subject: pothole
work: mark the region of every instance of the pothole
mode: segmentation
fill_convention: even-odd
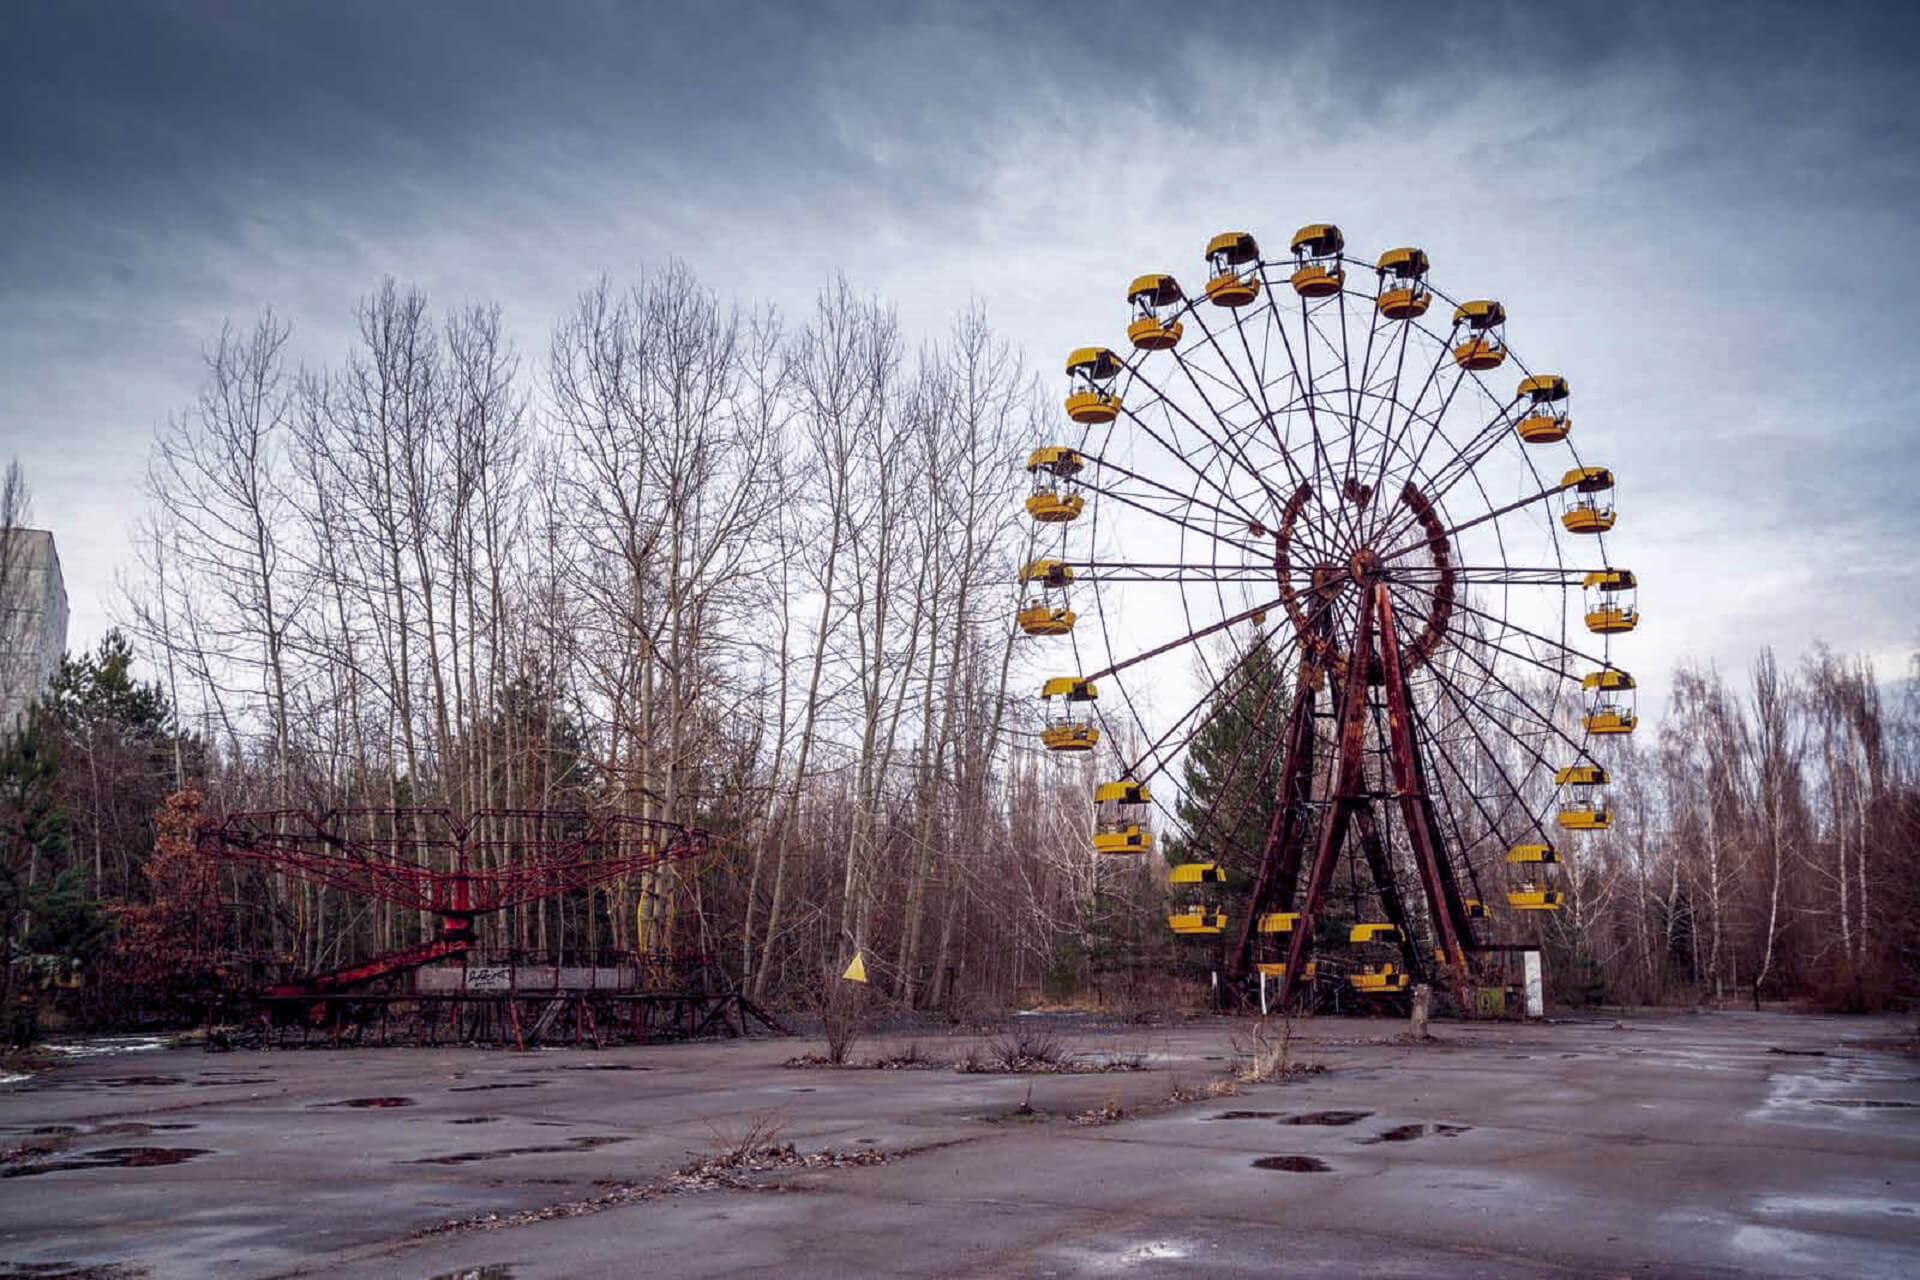
[[[498,1116],[473,1116],[449,1119],[448,1123],[456,1125],[473,1125],[493,1123],[498,1121],[502,1118]]]
[[[1296,1115],[1285,1118],[1280,1122],[1287,1125],[1308,1126],[1344,1126],[1353,1124],[1372,1115],[1371,1111],[1341,1110],[1327,1110]]]
[[[626,1141],[628,1137],[613,1135],[589,1135],[575,1138],[565,1145],[532,1146],[488,1151],[465,1152],[444,1156],[419,1159],[405,1162],[412,1164],[445,1165],[458,1165],[525,1155],[568,1154]]]
[[[512,1268],[504,1264],[486,1264],[481,1266],[436,1274],[427,1280],[512,1280],[513,1274]]]
[[[1470,1126],[1439,1124],[1414,1123],[1398,1126],[1359,1141],[1364,1144],[1374,1144],[1386,1142],[1408,1142],[1430,1134],[1451,1137],[1470,1131]]]
[[[1253,1167],[1266,1170],[1308,1173],[1332,1172],[1332,1167],[1323,1160],[1315,1157],[1294,1155],[1259,1157],[1252,1162]]]
[[[408,1097],[398,1096],[379,1096],[343,1100],[338,1102],[317,1105],[364,1109],[373,1108],[378,1109],[408,1107],[415,1105],[414,1100]]]
[[[497,1090],[527,1089],[541,1087],[547,1082],[534,1080],[530,1081],[496,1082],[474,1085],[451,1086],[449,1092],[472,1092]]]
[[[0,1177],[13,1178],[60,1172],[107,1168],[144,1168],[178,1164],[209,1153],[205,1148],[117,1147],[84,1153],[61,1160],[38,1164],[11,1167],[0,1172]]]
[[[1838,1098],[1834,1099],[1812,1099],[1814,1104],[1839,1108],[1854,1109],[1889,1109],[1912,1108],[1920,1105],[1914,1101],[1855,1098]]]
[[[1209,1118],[1213,1120],[1237,1120],[1277,1118],[1281,1113],[1274,1111],[1246,1110],[1228,1110]]]

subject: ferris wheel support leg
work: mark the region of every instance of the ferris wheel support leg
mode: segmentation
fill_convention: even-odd
[[[1462,913],[1452,881],[1443,865],[1437,837],[1431,822],[1432,813],[1417,764],[1407,687],[1392,621],[1392,607],[1386,582],[1376,583],[1371,594],[1380,617],[1380,648],[1386,686],[1391,765],[1394,785],[1432,915],[1435,930],[1461,1013],[1472,1010],[1468,994],[1465,953],[1457,923]]]
[[[1399,892],[1371,804],[1363,804],[1357,808],[1354,817],[1359,842],[1387,919],[1399,930],[1402,959],[1407,971],[1416,983],[1427,982],[1428,967],[1414,943],[1410,920]]]
[[[1312,723],[1317,703],[1310,669],[1303,664],[1296,688],[1284,742],[1283,773],[1277,792],[1278,802],[1268,831],[1238,941],[1226,964],[1228,978],[1235,984],[1246,975],[1260,915],[1274,908],[1284,909],[1296,889],[1303,849],[1304,820],[1310,798],[1313,757]]]
[[[1375,595],[1362,595],[1342,696],[1339,733],[1340,755],[1332,798],[1324,814],[1309,877],[1290,939],[1279,995],[1280,1008],[1287,1008],[1311,945],[1314,921],[1355,808],[1365,803],[1360,795],[1366,726],[1368,674],[1371,664]]]

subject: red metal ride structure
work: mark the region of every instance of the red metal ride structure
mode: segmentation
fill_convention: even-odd
[[[237,811],[202,827],[197,848],[202,856],[279,872],[319,884],[436,915],[441,929],[437,937],[360,962],[269,987],[264,994],[273,999],[293,999],[344,992],[472,949],[476,916],[587,888],[707,854],[707,832],[655,819],[580,811],[485,809],[460,818],[444,807]]]

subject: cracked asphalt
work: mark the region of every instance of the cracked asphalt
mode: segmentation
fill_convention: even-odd
[[[0,1091],[0,1277],[536,1277],[782,1275],[1797,1276],[1920,1276],[1920,1059],[1894,1051],[1912,1021],[1741,1013],[1637,1013],[1539,1025],[1435,1023],[1435,1043],[1404,1043],[1399,1022],[1323,1019],[1299,1024],[1293,1054],[1324,1072],[1179,1103],[1224,1074],[1249,1025],[1222,1019],[1122,1030],[1058,1018],[1044,1025],[1084,1060],[1145,1055],[1144,1071],[1003,1077],[938,1070],[788,1069],[779,1064],[815,1043],[775,1039],[590,1051],[370,1050],[207,1053],[173,1049],[86,1057]],[[740,1143],[756,1126],[807,1152],[888,1152],[888,1160],[848,1167],[801,1163],[742,1175],[739,1188],[688,1190],[673,1172]],[[916,1037],[928,1056],[950,1061],[983,1037],[935,1031]],[[896,1050],[915,1037],[892,1035],[856,1046],[855,1058]]]

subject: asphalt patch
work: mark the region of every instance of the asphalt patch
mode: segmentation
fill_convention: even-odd
[[[117,1147],[84,1153],[62,1160],[12,1167],[0,1172],[0,1177],[13,1178],[61,1172],[108,1168],[145,1168],[179,1164],[211,1152],[204,1148]]]
[[[1395,1127],[1373,1136],[1358,1140],[1365,1145],[1387,1142],[1402,1142],[1411,1141],[1430,1134],[1451,1137],[1470,1131],[1470,1126],[1415,1123]]]
[[[1332,1167],[1322,1160],[1315,1157],[1294,1155],[1260,1157],[1252,1162],[1253,1167],[1266,1170],[1308,1173],[1332,1172]]]
[[[626,1136],[604,1135],[588,1135],[572,1139],[568,1144],[536,1146],[458,1153],[446,1156],[418,1159],[401,1163],[436,1165],[458,1165],[525,1155],[552,1154],[568,1154],[630,1140]]]
[[[1326,1110],[1287,1117],[1280,1122],[1287,1125],[1306,1126],[1347,1126],[1369,1117],[1374,1113],[1367,1111],[1341,1110]]]

